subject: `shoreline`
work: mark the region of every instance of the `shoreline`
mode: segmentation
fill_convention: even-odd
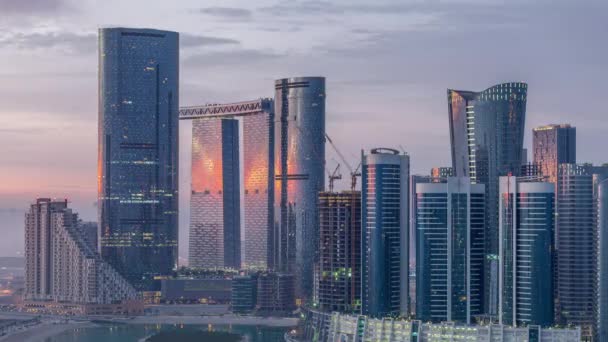
[[[16,331],[0,338],[0,342],[39,342],[58,335],[62,333],[73,329],[95,327],[96,324],[89,322],[78,322],[60,323],[44,322],[24,330]]]
[[[160,315],[158,316],[137,316],[129,319],[119,318],[107,319],[107,320],[90,317],[82,321],[72,321],[58,324],[57,319],[46,318],[40,323],[25,329],[12,332],[7,335],[0,337],[0,342],[38,342],[59,335],[64,332],[75,329],[82,328],[88,328],[106,325],[175,325],[208,325],[206,324],[220,325],[261,326],[271,328],[289,328],[297,326],[298,318],[263,317],[249,316],[182,316]]]

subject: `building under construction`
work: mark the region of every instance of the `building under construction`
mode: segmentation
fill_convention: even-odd
[[[317,292],[319,309],[331,312],[335,311],[342,312],[359,312],[361,302],[361,216],[361,193],[357,191],[345,191],[341,192],[319,192],[319,217],[320,229],[318,273]]]

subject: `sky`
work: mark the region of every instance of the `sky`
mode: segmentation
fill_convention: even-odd
[[[577,154],[579,162],[602,163],[608,161],[604,147],[608,127],[606,97],[608,74],[608,1],[598,0],[419,0],[255,0],[158,1],[154,0],[0,0],[0,181],[0,256],[18,255],[23,249],[23,212],[35,197],[67,197],[84,220],[96,220],[97,92],[97,28],[118,26],[155,28],[180,31],[180,105],[232,102],[273,96],[273,79],[297,76],[325,76],[327,80],[327,132],[354,166],[361,150],[379,146],[404,148],[411,155],[412,173],[427,173],[431,167],[451,165],[446,88],[482,90],[500,82],[521,81],[529,83],[525,142],[530,146],[532,127],[552,123],[570,123],[578,128]],[[180,195],[180,244],[187,245],[187,198]],[[190,134],[185,122],[180,132],[181,160],[186,161]],[[180,194],[189,193],[189,165],[180,164]],[[339,159],[327,145],[329,169]]]

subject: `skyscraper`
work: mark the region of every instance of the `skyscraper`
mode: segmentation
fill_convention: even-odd
[[[167,274],[177,266],[178,212],[178,165],[179,41],[177,33],[147,29],[107,28],[99,30],[99,110],[98,195],[101,255],[139,290],[155,289],[160,285],[153,281],[156,275]]]
[[[596,321],[598,325],[597,330],[597,341],[608,341],[608,178],[603,176],[599,177],[594,177],[595,193],[595,199],[597,207],[597,224],[598,250],[598,263],[597,278],[598,282],[597,293],[597,302]]]
[[[596,206],[593,200],[593,171],[591,165],[565,164],[559,164],[555,177],[557,182],[556,227],[556,289],[555,293],[556,305],[556,319],[558,324],[572,324],[581,326],[582,336],[587,337],[593,336],[595,320],[596,283],[597,279],[597,245]],[[551,166],[547,169],[552,172]]]
[[[272,99],[261,99],[234,103],[186,107],[180,108],[180,120],[192,120],[192,175],[190,233],[189,240],[190,265],[197,267],[223,266],[265,269],[272,266],[274,176],[274,108]]]
[[[485,201],[485,190],[483,184],[471,184],[467,177],[449,177],[445,183],[421,183],[416,185],[416,248],[417,254],[416,275],[416,318],[426,322],[442,322],[447,321],[471,324],[473,316],[483,314],[484,229]]]
[[[276,80],[275,85],[275,181],[275,248],[276,253],[275,268],[282,272],[293,273],[296,277],[296,297],[303,299],[311,298],[313,287],[313,266],[318,257],[318,193],[324,189],[325,137],[325,79],[321,77],[300,77]]]
[[[360,308],[361,294],[361,193],[357,191],[344,191],[340,193],[332,192],[320,192],[319,197],[319,222],[320,226],[318,284],[319,309],[324,311],[353,312],[359,312]]]
[[[533,152],[534,164],[538,165],[543,176],[548,177],[548,181],[556,184],[558,173],[558,165],[564,163],[576,163],[576,128],[572,127],[568,124],[563,124],[557,125],[553,124],[539,127],[533,129]]]
[[[493,314],[497,313],[498,286],[497,282],[498,226],[498,195],[499,191],[498,180],[499,176],[519,175],[522,162],[524,129],[527,97],[527,84],[520,82],[511,82],[493,86],[481,92],[464,91],[448,89],[448,108],[450,128],[452,163],[455,177],[470,177],[472,184],[485,184],[487,201],[486,214],[486,256],[485,287],[486,291],[485,312]]]
[[[362,153],[362,259],[361,263],[362,283],[362,313],[373,316],[408,314],[409,261],[409,203],[409,172],[410,160],[407,154],[402,155],[396,150],[384,148],[376,148],[366,155]]]
[[[499,320],[501,324],[516,326],[539,325],[545,327],[553,324],[553,272],[554,188],[553,183],[543,182],[535,182],[511,176],[512,177],[500,177],[499,228],[500,239],[499,254]]]
[[[224,267],[241,268],[240,205],[239,144],[238,120],[232,119],[217,119],[215,120],[194,120],[192,126],[193,145],[192,150],[192,173],[191,206],[189,252],[189,267]]]

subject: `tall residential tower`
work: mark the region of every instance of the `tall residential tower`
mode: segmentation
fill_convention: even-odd
[[[485,286],[486,292],[485,309],[487,313],[496,314],[498,306],[497,261],[499,239],[498,238],[498,210],[499,176],[519,175],[523,158],[523,143],[527,96],[527,83],[511,82],[497,85],[480,92],[454,90],[448,89],[448,108],[450,128],[452,163],[455,177],[470,177],[472,184],[485,184],[487,205],[486,210],[486,257]]]
[[[553,183],[537,182],[530,178],[500,177],[499,232],[500,239],[499,252],[499,320],[502,325],[518,326],[539,325],[545,327],[551,326],[554,320],[553,313],[554,304],[553,295],[554,208],[555,198]]]
[[[101,253],[104,259],[112,265],[139,290],[156,289],[154,277],[168,273],[177,266],[178,214],[178,165],[179,39],[177,33],[147,29],[107,28],[99,30],[99,95],[98,208]]]
[[[375,148],[367,155],[362,153],[362,243],[361,280],[362,314],[379,317],[387,315],[407,315],[409,310],[408,294],[409,290],[409,203],[409,183],[410,159],[407,154],[401,154],[396,150],[384,148]]]
[[[485,190],[483,184],[471,184],[467,177],[449,177],[446,182],[420,183],[416,185],[416,249],[417,253],[416,274],[416,318],[426,322],[442,322],[446,321],[472,324],[474,316],[483,314],[484,284],[484,242]]]
[[[325,77],[300,77],[275,80],[275,208],[275,268],[282,272],[295,274],[296,278],[296,296],[301,299],[311,298],[313,290],[313,266],[318,257],[318,193],[324,189],[325,137]]]

